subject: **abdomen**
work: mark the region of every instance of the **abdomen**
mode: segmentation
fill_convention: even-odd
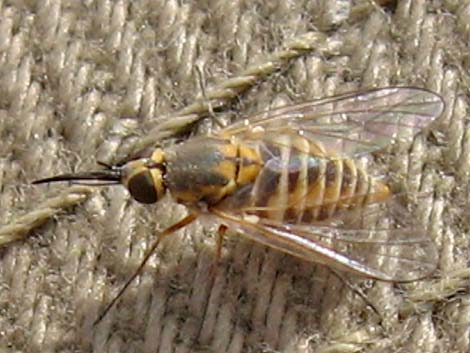
[[[260,167],[252,181],[243,185],[237,183],[237,191],[226,199],[223,206],[265,218],[291,223],[308,223],[333,217],[341,210],[353,207],[360,207],[367,204],[386,201],[390,194],[388,187],[370,176],[351,159],[340,158],[334,151],[327,151],[321,143],[314,143],[298,135],[275,135],[269,136],[258,142],[245,145],[245,149],[251,151],[251,160],[259,160]],[[238,157],[244,159],[243,152]],[[244,168],[238,168],[240,173]],[[239,145],[244,146],[243,142]]]

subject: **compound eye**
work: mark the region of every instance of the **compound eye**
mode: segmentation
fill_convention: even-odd
[[[139,202],[146,204],[154,203],[158,201],[158,196],[157,192],[152,175],[150,170],[146,169],[132,176],[128,182],[128,189],[133,198]]]

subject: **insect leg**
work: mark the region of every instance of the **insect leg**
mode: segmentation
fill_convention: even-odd
[[[222,249],[223,242],[225,234],[228,228],[224,225],[220,225],[217,232],[216,247],[216,252],[214,257],[210,274],[210,278],[208,291],[207,298],[204,304],[203,315],[202,314],[201,324],[199,328],[198,332],[196,336],[196,340],[200,339],[202,332],[204,324],[204,319],[208,313],[211,293],[214,286],[218,268],[219,266],[219,261],[221,257]]]
[[[381,323],[383,321],[383,317],[380,312],[378,308],[367,298],[367,296],[361,288],[357,285],[351,281],[342,273],[332,268],[330,268],[332,274],[345,284],[353,293],[357,294],[372,311],[379,317]]]
[[[222,247],[225,234],[228,228],[224,225],[220,225],[218,229],[217,236],[216,249],[216,253],[212,267],[211,275],[213,280],[216,277],[219,261],[221,257]]]
[[[197,218],[197,214],[191,213],[175,224],[167,228],[160,233],[150,248],[139,266],[132,276],[128,280],[118,293],[95,321],[92,326],[95,326],[102,320],[133,281],[141,272],[143,268],[148,261],[151,256],[155,251],[162,239],[172,234],[176,231],[184,227],[192,222]]]
[[[196,65],[195,68],[198,78],[198,83],[200,87],[202,98],[203,96],[203,105],[207,105],[207,109],[209,117],[221,128],[225,128],[225,124],[214,114],[213,107],[210,98],[207,96],[205,86],[205,81],[203,71],[201,67],[202,66]]]

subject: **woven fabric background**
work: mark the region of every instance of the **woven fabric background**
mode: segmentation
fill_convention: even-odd
[[[276,1],[50,0],[46,1],[0,1],[0,242],[5,245],[0,249],[0,352],[449,352],[470,351],[469,233],[470,229],[470,126],[468,118],[470,79],[470,1],[432,1],[418,0],[380,1]],[[404,190],[430,194],[420,206],[419,219],[426,223],[441,255],[435,278],[405,285],[367,281],[361,285],[367,298],[382,314],[378,317],[365,302],[325,268],[301,261],[235,236],[227,238],[213,286],[210,273],[215,249],[214,233],[197,223],[166,240],[143,273],[96,328],[92,322],[137,268],[156,233],[185,215],[185,208],[166,200],[155,206],[142,206],[131,200],[123,187],[93,189],[63,185],[31,186],[30,181],[63,172],[95,169],[97,160],[114,163],[144,147],[179,134],[179,138],[206,132],[214,123],[208,116],[208,102],[221,121],[291,102],[299,102],[356,89],[391,85],[409,85],[428,88],[444,96],[447,108],[426,139],[420,139],[391,166],[401,178]]]

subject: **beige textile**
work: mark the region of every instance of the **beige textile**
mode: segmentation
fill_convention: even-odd
[[[382,1],[380,6],[372,1],[273,1],[49,0],[45,1],[0,1],[0,242],[5,244],[0,250],[0,352],[468,352],[470,348],[469,239],[470,225],[470,126],[468,118],[470,79],[470,1],[405,1]],[[405,285],[367,281],[360,288],[382,315],[375,315],[366,302],[323,267],[310,264],[231,235],[224,244],[223,255],[211,288],[211,269],[215,248],[214,231],[197,223],[167,239],[139,277],[100,324],[93,328],[93,322],[139,265],[156,232],[180,219],[187,211],[167,199],[155,206],[138,205],[122,187],[93,189],[62,184],[31,186],[32,180],[65,172],[95,169],[97,160],[113,164],[142,148],[179,134],[179,139],[206,132],[215,120],[206,117],[210,107],[223,123],[243,114],[347,91],[392,85],[422,86],[442,94],[447,108],[428,136],[412,146],[391,168],[401,177],[405,191],[429,193],[419,215],[439,249],[440,259],[435,278]]]

